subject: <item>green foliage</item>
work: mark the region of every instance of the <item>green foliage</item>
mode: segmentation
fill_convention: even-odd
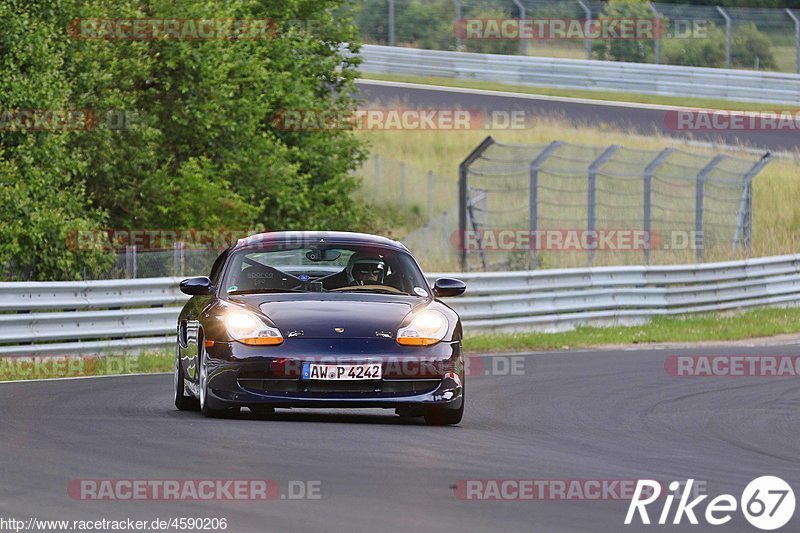
[[[0,24],[4,29],[0,34],[0,113],[5,113],[4,128],[0,128],[0,262],[3,266],[0,278],[57,279],[77,279],[84,267],[91,274],[110,266],[109,258],[98,250],[73,250],[69,245],[74,232],[95,229],[103,220],[102,214],[92,209],[79,177],[86,167],[85,158],[69,149],[70,132],[28,131],[13,131],[15,110],[34,109],[66,110],[70,108],[71,85],[63,71],[63,44],[55,37],[52,25],[38,19],[29,12],[7,3],[0,5]]]
[[[463,41],[464,50],[470,52],[512,55],[519,53],[520,47],[520,41],[512,39],[467,39]],[[470,18],[485,19],[507,19],[511,17],[510,11],[496,8],[485,8],[470,12]]]
[[[654,41],[642,39],[596,39],[591,46],[594,59],[630,62],[652,62],[654,55]],[[630,0],[612,0],[604,5],[600,17],[612,19],[646,19],[654,17],[646,2]]]
[[[397,9],[395,18],[398,43],[407,43],[419,48],[445,50],[455,50],[455,11],[451,0],[410,0],[401,9]]]
[[[758,30],[754,24],[750,24],[734,26],[731,37],[731,60],[733,68],[755,68],[756,56],[758,59],[759,69],[764,70],[775,69],[777,65],[772,50],[769,38]]]
[[[705,37],[700,38],[696,37],[683,39],[666,39],[662,41],[662,51],[665,63],[677,65],[715,67],[725,67],[725,55],[726,37],[724,29],[711,24],[706,28]],[[773,69],[777,67],[768,36],[761,34],[753,23],[733,26],[731,38],[731,68],[754,68],[757,56],[760,69]]]
[[[109,258],[95,253],[65,251],[61,234],[77,227],[92,228],[102,224],[113,228],[168,229],[262,228],[267,229],[353,229],[364,223],[364,207],[349,198],[359,185],[352,175],[366,153],[351,131],[298,132],[280,130],[270,120],[280,110],[317,109],[346,112],[353,109],[358,46],[354,26],[341,9],[346,0],[284,0],[280,2],[191,0],[45,0],[31,5],[22,0],[10,0],[0,5],[0,21],[7,30],[0,34],[0,109],[95,109],[100,119],[98,126],[82,132],[0,132],[0,206],[0,257],[5,265],[17,264],[39,280],[79,276],[79,264],[93,270],[106,268]],[[267,40],[84,40],[71,37],[66,30],[70,21],[80,17],[273,19],[280,30]],[[104,113],[118,109],[130,122],[124,129],[109,127]],[[41,213],[34,217],[22,209]]]
[[[662,40],[662,54],[663,62],[667,64],[690,66],[725,67],[725,32],[711,23],[706,29],[706,37],[702,38],[668,39]]]

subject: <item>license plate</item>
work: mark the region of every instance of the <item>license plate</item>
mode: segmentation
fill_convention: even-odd
[[[380,363],[358,364],[329,364],[303,363],[303,379],[308,380],[344,381],[353,380],[376,380],[381,379],[382,368]]]

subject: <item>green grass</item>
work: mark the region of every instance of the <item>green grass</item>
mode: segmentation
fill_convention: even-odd
[[[506,84],[502,83],[427,76],[418,76],[371,73],[362,73],[362,78],[375,80],[405,82],[441,86],[511,92],[515,93],[577,98],[583,98],[608,101],[668,105],[683,107],[691,107],[740,111],[787,111],[791,106],[785,105],[738,102],[720,99],[677,97],[608,91],[581,90],[531,87]]]
[[[464,340],[464,348],[467,353],[508,352],[534,350],[555,350],[625,344],[640,344],[674,342],[729,341],[800,332],[800,308],[762,308],[739,313],[686,315],[675,317],[656,317],[645,325],[629,327],[582,327],[571,331],[556,333],[537,333],[533,332],[501,334],[467,335]]]
[[[174,352],[148,352],[137,355],[80,356],[24,357],[0,357],[0,381],[12,381],[32,379],[42,379],[143,373],[171,372],[174,367]]]

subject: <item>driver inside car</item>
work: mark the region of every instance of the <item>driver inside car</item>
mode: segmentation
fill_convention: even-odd
[[[383,284],[386,273],[386,266],[383,260],[377,257],[366,256],[358,254],[354,254],[350,259],[346,269],[348,277],[349,285],[379,285]]]

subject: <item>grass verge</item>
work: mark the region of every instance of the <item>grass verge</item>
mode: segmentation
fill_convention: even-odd
[[[36,379],[45,379],[110,375],[146,373],[171,372],[174,367],[174,352],[163,352],[147,352],[136,355],[115,355],[93,356],[67,355],[28,357],[24,356],[0,357],[0,381],[12,381]]]
[[[691,97],[675,97],[611,91],[602,91],[571,89],[548,88],[513,85],[504,83],[428,76],[397,75],[377,73],[362,73],[362,79],[415,83],[439,86],[498,91],[526,94],[623,102],[664,105],[738,111],[788,111],[792,106],[788,105],[741,102],[719,99]]]
[[[464,340],[464,348],[467,353],[508,352],[535,350],[554,350],[626,344],[638,344],[674,342],[731,341],[793,333],[800,333],[800,308],[762,308],[738,313],[727,313],[723,315],[714,313],[671,317],[655,317],[645,325],[628,327],[583,327],[570,331],[555,333],[540,333],[534,332],[501,334],[467,335]]]
[[[501,334],[467,335],[463,341],[466,354],[544,350],[558,350],[626,344],[638,344],[675,342],[731,341],[793,333],[800,333],[800,308],[762,308],[738,313],[689,315],[674,317],[656,317],[645,325],[629,327],[584,327],[561,333],[540,333],[534,332]],[[0,358],[0,381],[10,381],[124,374],[169,372],[173,370],[174,356],[172,352],[165,351],[126,356],[104,356],[6,357]]]

